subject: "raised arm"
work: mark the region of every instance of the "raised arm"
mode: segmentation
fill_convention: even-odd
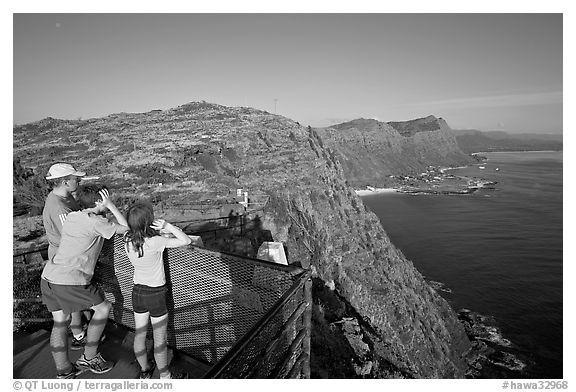
[[[181,229],[162,219],[156,219],[151,226],[154,230],[164,230],[169,232],[177,238],[171,238],[167,240],[166,247],[169,248],[173,248],[178,247],[185,246],[191,243],[190,237],[184,233]]]
[[[109,197],[109,191],[106,189],[102,189],[99,193],[102,198],[102,204],[113,214],[117,221],[120,226],[118,227],[116,231],[118,234],[122,234],[128,230],[128,224],[126,219],[123,215],[113,203]]]

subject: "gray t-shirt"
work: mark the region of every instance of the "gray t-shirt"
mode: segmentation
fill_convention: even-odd
[[[95,265],[101,251],[104,240],[112,237],[116,232],[119,225],[109,221],[103,217],[81,211],[68,213],[62,229],[62,235],[59,248],[54,258],[48,261],[43,270],[42,277],[50,283],[66,285],[85,285],[90,284],[94,271]]]
[[[60,242],[63,222],[64,222],[68,213],[80,210],[80,208],[76,200],[70,195],[67,197],[57,196],[52,190],[47,197],[43,211],[43,223],[49,244],[48,251],[48,256],[51,260],[57,252]]]

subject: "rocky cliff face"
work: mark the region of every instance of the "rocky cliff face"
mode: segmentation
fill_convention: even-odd
[[[390,175],[402,175],[417,174],[425,170],[428,165],[441,166],[459,166],[472,163],[472,159],[461,151],[451,130],[444,120],[431,116],[425,118],[402,122],[393,122],[385,123],[370,119],[360,119],[326,128],[321,128],[316,130],[325,141],[326,145],[335,151],[337,157],[341,161],[345,176],[354,187],[363,187],[367,185],[379,187],[385,187],[391,184]]]
[[[313,266],[319,279],[332,283],[336,290],[358,313],[363,323],[369,324],[375,335],[372,349],[375,355],[409,377],[463,377],[466,365],[464,357],[470,345],[462,326],[448,304],[426,282],[410,261],[392,244],[376,216],[367,210],[344,176],[348,166],[342,164],[335,141],[336,134],[343,135],[339,141],[355,140],[363,134],[367,141],[362,146],[378,153],[383,142],[382,133],[390,136],[388,151],[399,157],[409,149],[402,137],[388,125],[367,120],[333,129],[314,131],[286,118],[247,108],[232,108],[204,103],[192,103],[170,110],[136,114],[119,114],[81,121],[67,121],[48,119],[14,128],[14,155],[20,157],[23,166],[42,171],[54,161],[67,161],[90,175],[98,175],[110,186],[115,197],[147,197],[165,205],[228,197],[240,186],[252,194],[267,195],[270,199],[258,217],[263,228],[270,231],[275,241],[282,241],[287,246],[289,263]],[[426,151],[422,141],[413,151]],[[359,123],[366,124],[366,131],[359,131]],[[379,164],[385,163],[383,155]]]

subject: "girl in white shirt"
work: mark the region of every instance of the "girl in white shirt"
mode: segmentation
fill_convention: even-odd
[[[152,205],[144,203],[138,203],[129,208],[127,215],[127,219],[129,230],[125,235],[126,249],[128,257],[134,268],[134,284],[132,295],[135,325],[134,352],[141,369],[138,377],[144,379],[151,378],[155,366],[158,367],[160,378],[179,378],[183,376],[171,372],[168,367],[167,356],[167,338],[168,310],[166,304],[166,282],[163,259],[163,252],[165,248],[173,248],[189,245],[191,240],[182,230],[162,219],[155,220]],[[156,363],[148,362],[146,347],[146,335],[149,319],[152,323],[154,343],[154,358]],[[157,232],[161,230],[166,231],[173,234],[175,238],[162,237]]]

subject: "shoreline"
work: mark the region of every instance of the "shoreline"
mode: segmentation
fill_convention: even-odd
[[[483,154],[502,153],[527,153],[546,152],[563,152],[563,150],[527,150],[525,151],[488,151],[474,152],[469,154],[472,155]]]
[[[451,167],[442,167],[438,169],[441,172],[439,173],[445,174],[445,171],[450,170],[462,169],[467,168],[473,165],[476,165],[476,163],[473,164],[465,166]],[[479,162],[478,164],[480,164]]]
[[[387,193],[394,193],[398,192],[398,190],[394,188],[374,188],[374,190],[364,189],[358,190],[354,190],[357,195],[360,196],[364,196],[376,194]]]
[[[365,189],[355,189],[355,194],[361,197],[380,194],[398,193],[416,195],[469,195],[481,189],[495,189],[496,181],[491,181],[480,177],[456,175],[449,173],[453,170],[468,168],[482,164],[482,161],[468,165],[453,167],[439,167],[430,169],[418,176],[405,175],[391,176],[401,181],[392,187],[386,188],[377,188],[367,185]]]

